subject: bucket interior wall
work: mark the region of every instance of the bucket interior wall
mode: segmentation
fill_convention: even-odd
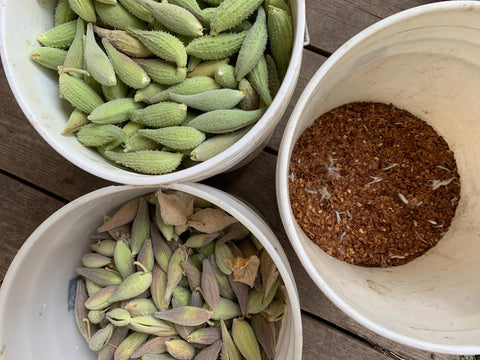
[[[343,104],[356,101],[375,101],[393,104],[409,111],[428,122],[447,142],[455,154],[461,181],[461,197],[453,223],[441,241],[425,254],[406,265],[382,269],[353,266],[329,256],[308,239],[296,224],[307,254],[327,286],[350,308],[346,309],[381,328],[390,330],[399,335],[435,344],[465,346],[477,343],[480,336],[480,284],[478,280],[480,244],[480,163],[478,159],[480,144],[480,16],[472,16],[472,10],[467,6],[446,14],[440,11],[393,24],[369,36],[333,61],[308,101],[312,105],[302,113],[303,124],[295,130],[294,140],[321,114]]]

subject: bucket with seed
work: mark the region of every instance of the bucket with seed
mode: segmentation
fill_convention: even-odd
[[[480,330],[478,252],[480,248],[479,163],[476,157],[480,135],[478,123],[480,88],[480,5],[472,0],[435,3],[411,9],[389,17],[366,29],[339,48],[317,72],[305,89],[287,125],[279,155],[277,173],[277,190],[280,212],[289,238],[306,270],[321,290],[342,310],[365,327],[400,343],[434,352],[456,354],[478,354]],[[377,130],[385,131],[392,126],[404,126],[398,118],[419,118],[438,134],[453,153],[456,165],[450,169],[443,164],[440,152],[423,153],[422,158],[432,158],[431,166],[439,173],[426,181],[420,176],[414,186],[405,185],[384,198],[380,196],[355,202],[343,208],[326,208],[325,204],[348,203],[355,191],[365,194],[382,187],[390,174],[399,171],[402,165],[398,162],[388,162],[366,151],[361,154],[346,140],[354,133],[362,134],[366,145],[373,145],[378,149],[389,144],[393,149],[407,139],[407,133],[392,140],[378,135],[374,144],[368,144],[367,136]],[[355,256],[362,239],[373,240],[373,233],[384,232],[386,241],[393,236],[401,242],[401,233],[392,231],[394,222],[386,226],[381,217],[395,211],[395,207],[413,210],[419,217],[411,218],[405,230],[413,242],[426,243],[427,228],[441,234],[438,243],[421,255],[409,260],[410,253],[389,252],[376,266]],[[295,201],[292,185],[298,181],[296,170],[307,157],[296,156],[296,145],[302,143],[302,136],[308,133],[316,140],[319,147],[312,146],[310,153],[317,152],[323,161],[310,169],[310,180],[320,177],[328,178],[322,186],[311,189],[305,187],[302,196],[316,201],[294,213]],[[435,200],[457,208],[448,230],[441,231],[443,223],[434,219],[441,212],[432,212],[420,217],[429,204],[416,197],[415,190],[445,195]],[[322,225],[330,221],[331,227],[325,234],[302,225],[298,213],[308,214],[311,209],[317,210],[311,224]],[[382,202],[395,204],[359,220],[361,210]],[[356,161],[364,167],[361,186],[355,185],[355,176],[349,173]],[[335,246],[325,250],[312,241],[323,242],[335,232]],[[352,183],[342,185],[343,193],[335,193],[335,183],[342,184],[342,178],[350,176]],[[366,123],[372,113],[381,114],[377,123]],[[406,170],[412,174],[421,173],[413,162]],[[378,243],[372,242],[372,252],[383,247],[379,237]],[[357,118],[366,120],[357,128],[352,127]],[[321,156],[319,148],[328,142],[329,146]],[[413,133],[418,139],[425,134],[423,130]],[[338,151],[345,142],[346,154]],[[376,226],[366,227],[374,218]],[[342,248],[347,240],[351,246]]]

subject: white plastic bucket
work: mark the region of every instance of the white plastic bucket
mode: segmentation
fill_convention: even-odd
[[[425,5],[402,12],[376,23],[347,42],[327,60],[307,85],[292,114],[285,131],[279,154],[277,172],[277,195],[281,216],[289,238],[305,268],[319,288],[342,310],[361,324],[381,335],[407,345],[435,352],[457,354],[480,354],[480,344],[480,171],[480,100],[480,3],[472,1],[454,1]],[[461,198],[451,228],[437,246],[415,260],[403,266],[384,268],[368,268],[351,265],[329,256],[310,240],[295,221],[290,205],[288,189],[289,161],[293,147],[300,135],[320,115],[340,105],[355,101],[376,101],[393,104],[409,111],[427,121],[448,143],[455,155],[461,180]]]
[[[301,0],[290,0],[294,27],[294,44],[290,64],[282,85],[274,100],[264,115],[246,135],[231,147],[215,157],[189,168],[168,174],[155,176],[139,174],[120,168],[107,161],[96,152],[81,145],[74,136],[62,136],[61,132],[65,125],[71,110],[59,96],[58,85],[58,76],[54,71],[43,68],[30,59],[30,52],[41,45],[36,40],[36,36],[52,27],[55,0],[32,1],[28,0],[0,0],[0,52],[6,76],[17,101],[24,113],[35,129],[49,145],[73,164],[94,175],[116,183],[139,185],[165,184],[183,181],[199,181],[242,165],[259,153],[266,144],[284,113],[289,103],[298,79],[302,59],[305,28],[305,2]]]
[[[148,193],[156,191],[157,187],[112,186],[89,193],[68,204],[56,212],[37,228],[18,252],[7,273],[0,291],[0,347],[3,360],[36,360],[59,359],[80,360],[97,359],[96,354],[91,351],[76,327],[73,314],[72,305],[69,301],[69,284],[76,276],[74,269],[80,262],[80,258],[89,248],[89,236],[100,224],[104,214],[109,213],[129,199]],[[302,349],[302,330],[299,300],[295,283],[287,258],[276,237],[259,215],[235,198],[223,192],[202,184],[187,183],[163,187],[182,191],[207,200],[223,209],[243,223],[262,244],[272,257],[282,277],[288,293],[289,302],[281,331],[279,335],[276,360],[301,359]]]

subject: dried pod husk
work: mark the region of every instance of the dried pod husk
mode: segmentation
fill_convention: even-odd
[[[127,310],[120,308],[116,308],[111,310],[106,313],[106,317],[111,324],[118,327],[127,326],[130,322],[131,318],[130,314]]]
[[[223,233],[224,233],[218,240],[218,242],[222,243],[226,243],[232,240],[239,240],[243,239],[249,235],[250,233],[249,229],[239,222],[236,222],[224,229]],[[238,256],[233,256],[236,257]]]
[[[130,242],[131,234],[131,224],[125,224],[107,231],[109,235],[111,235],[112,238],[117,241],[123,241],[127,244],[131,243]],[[107,219],[106,222],[110,218],[105,218]],[[113,248],[115,248],[115,244]]]
[[[115,245],[118,243],[114,240],[110,240],[106,239],[108,240],[100,240],[89,246],[91,250],[96,252],[96,253],[104,255],[104,256],[113,257],[113,253],[115,249]]]
[[[141,197],[139,204],[138,211],[134,220],[133,220],[131,232],[131,242],[130,247],[134,256],[139,253],[140,250],[143,246],[145,241],[150,235],[150,221],[148,208],[148,204],[145,198]]]
[[[199,287],[201,286],[201,273],[188,259],[186,260],[182,260],[181,265],[186,277],[187,278],[190,290],[193,291]]]
[[[152,271],[152,276],[151,293],[152,299],[157,308],[162,311],[167,309],[169,305],[169,299],[165,300],[165,295],[167,284],[167,273],[162,270],[158,265],[155,265]]]
[[[192,326],[187,326],[178,324],[174,324],[175,329],[180,337],[185,340],[186,340],[188,336],[195,328]],[[171,305],[173,309],[174,309],[180,306],[179,302],[174,298],[172,298]]]
[[[87,253],[82,256],[81,260],[82,264],[86,267],[93,268],[101,268],[111,263],[111,258],[105,256],[97,253]]]
[[[276,322],[282,320],[285,315],[287,304],[285,301],[274,299],[262,312],[262,313],[269,322]]]
[[[257,339],[253,330],[250,324],[246,320],[238,319],[233,319],[232,332],[232,336],[234,341],[236,345],[243,357],[247,360],[261,360],[260,349]]]
[[[167,277],[167,284],[165,292],[164,300],[168,302],[170,298],[174,289],[178,284],[182,278],[183,274],[183,270],[181,264],[181,262],[187,258],[187,254],[184,248],[180,247],[173,252],[168,268]]]
[[[259,290],[253,289],[249,292],[248,307],[248,314],[255,314],[260,312],[264,310],[272,301],[277,291],[280,282],[278,279],[273,285],[270,290],[264,298],[264,294],[262,286]]]
[[[110,301],[111,303],[118,301],[129,299],[141,294],[150,287],[152,280],[152,274],[144,271],[139,271],[127,277],[119,286],[116,292],[111,296]]]
[[[114,331],[112,336],[107,346],[100,350],[98,354],[98,360],[113,360],[115,351],[118,346],[126,337],[129,329],[125,327],[117,327]]]
[[[130,359],[131,354],[133,354],[137,349],[139,347],[146,341],[149,335],[141,332],[134,331],[129,335],[119,344],[114,353],[114,360],[126,360]]]
[[[156,334],[163,331],[170,331],[172,330],[170,325],[166,323],[161,320],[150,315],[145,315],[143,316],[139,316],[131,318],[129,325],[130,328],[136,331],[149,334]]]
[[[209,259],[203,259],[203,269],[201,279],[201,290],[203,297],[205,301],[213,312],[215,312],[219,305],[220,297],[219,286],[211,265]]]
[[[238,220],[231,216],[226,214],[220,210],[210,208],[206,208],[198,211],[192,215],[188,219],[187,224],[196,230],[202,232],[211,234],[222,230],[226,227],[238,221]]]
[[[89,297],[85,302],[85,307],[90,310],[101,310],[106,308],[112,304],[109,301],[111,295],[115,293],[118,288],[118,285],[112,285],[101,289],[94,294]]]
[[[186,341],[181,339],[171,340],[166,342],[167,352],[175,358],[181,360],[190,360],[194,358],[195,354],[195,348],[190,344]]]
[[[84,268],[80,267],[76,269],[76,273],[80,275],[103,287],[108,286],[114,285],[118,285],[122,283],[122,279],[120,275],[111,271],[106,270],[101,268]]]
[[[113,334],[114,326],[111,324],[107,324],[106,326],[98,330],[91,338],[88,344],[89,348],[94,351],[98,352],[99,351],[107,345]]]
[[[245,256],[241,249],[233,242],[228,242],[227,244],[229,247],[231,251],[235,258],[239,257],[244,258],[245,258]]]
[[[222,343],[221,356],[221,360],[241,360],[242,357],[233,340],[230,333],[227,328],[225,324],[224,320],[221,320]]]
[[[147,238],[144,243],[137,256],[137,261],[143,265],[147,270],[151,272],[153,269],[155,261],[154,256],[153,248],[151,239]]]
[[[253,330],[258,341],[265,351],[268,359],[274,359],[276,354],[276,332],[275,325],[267,320],[262,314],[256,314],[251,316],[250,321]]]
[[[87,300],[88,296],[85,283],[82,279],[77,279],[76,284],[75,296],[74,307],[74,316],[76,325],[79,331],[84,338],[88,341],[89,337],[88,325],[84,320],[87,316],[88,312],[85,306],[85,301]]]
[[[168,310],[158,312],[153,315],[160,319],[172,322],[172,323],[181,325],[186,326],[196,326],[201,325],[205,323],[209,320],[211,316],[211,312],[206,309],[193,306],[179,306],[179,307]]]
[[[262,280],[263,297],[264,302],[267,295],[268,295],[272,287],[278,279],[279,275],[277,268],[271,257],[265,249],[263,249],[260,255],[260,272]]]
[[[175,194],[166,194],[159,190],[156,194],[157,199],[160,207],[161,212],[161,216],[165,223],[172,225],[185,225],[187,221],[187,213],[188,215],[187,205],[182,199]]]
[[[240,241],[236,242],[236,243],[244,255],[245,258],[249,258],[254,256],[258,256],[259,251],[253,242],[250,238],[245,238]]]
[[[227,320],[241,316],[241,310],[239,304],[231,300],[224,298],[220,297],[219,304],[216,311],[211,314],[211,319],[216,320]]]
[[[205,345],[210,345],[216,342],[221,339],[221,329],[213,327],[205,327],[207,328],[202,328],[195,330],[188,336],[186,340],[190,343]]]
[[[139,202],[140,198],[137,197],[126,202],[119,208],[111,218],[97,229],[97,232],[102,232],[114,229],[114,228],[130,223],[134,219],[136,215],[138,210]]]
[[[246,316],[248,313],[248,306],[249,290],[248,285],[242,282],[234,281],[233,276],[229,276],[228,278],[231,286],[236,296],[237,301],[241,309],[242,316]]]
[[[128,311],[132,317],[152,315],[159,310],[151,298],[137,298],[122,304],[122,308]]]
[[[199,352],[198,353],[194,359],[195,360],[214,360],[218,359],[219,354],[222,347],[222,340],[218,340],[209,346],[203,349]]]
[[[168,272],[168,268],[172,254],[172,251],[160,234],[153,224],[151,226],[151,231],[150,231],[153,250],[153,254],[156,261],[160,267],[164,272]]]
[[[220,295],[225,298],[227,298],[231,300],[235,300],[236,298],[235,294],[231,286],[227,275],[224,274],[218,267],[216,261],[215,255],[213,255],[209,257],[211,266],[214,273],[219,287]]]
[[[162,354],[166,352],[166,347],[165,342],[176,338],[177,337],[167,336],[165,337],[155,337],[149,340],[140,346],[131,356],[132,359],[140,358],[145,355],[149,355]]]
[[[135,272],[134,262],[134,258],[130,249],[122,240],[118,240],[116,246],[115,245],[114,258],[115,266],[120,273],[123,279],[125,279],[131,275]]]
[[[257,275],[260,262],[259,258],[255,255],[248,258],[229,258],[224,260],[225,264],[232,270],[234,276],[234,280],[245,283],[251,287],[253,287]]]

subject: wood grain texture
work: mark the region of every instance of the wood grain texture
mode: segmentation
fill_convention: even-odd
[[[0,174],[0,197],[2,200],[0,203],[0,233],[2,237],[2,241],[0,241],[0,279],[3,279],[10,264],[16,254],[25,241],[38,226],[55,211],[65,204],[60,200],[56,199],[4,174]]]
[[[335,0],[333,1],[307,1],[307,9],[306,16],[308,29],[310,36],[310,47],[317,49],[325,53],[332,53],[352,37],[369,26],[391,15],[410,8],[434,2],[426,0],[391,0],[387,1],[381,0]]]

